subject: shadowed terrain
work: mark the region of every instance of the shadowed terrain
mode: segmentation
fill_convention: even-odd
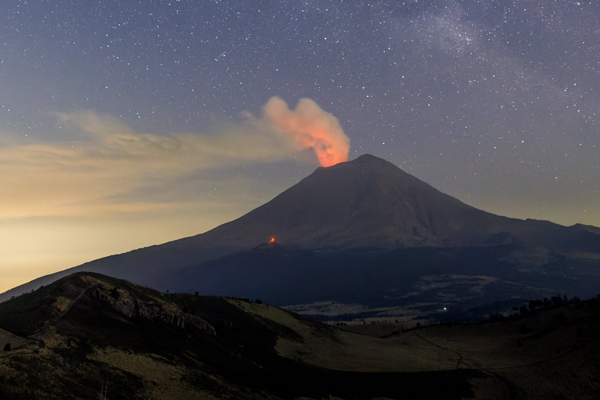
[[[203,398],[303,399],[496,398],[501,399],[596,398],[600,393],[599,371],[600,301],[595,299],[532,311],[518,318],[477,324],[450,324],[418,328],[401,324],[381,325],[378,334],[358,334],[360,326],[339,328],[319,323],[267,304],[247,300],[182,294],[164,294],[123,281],[92,273],[78,273],[32,292],[0,304],[0,344],[11,343],[11,350],[0,353],[0,398],[23,399],[69,399],[97,397],[102,385],[108,385],[108,399],[194,399]]]

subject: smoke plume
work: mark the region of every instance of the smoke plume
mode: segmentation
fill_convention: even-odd
[[[274,132],[290,139],[297,148],[302,149],[311,148],[316,154],[321,166],[328,167],[348,160],[350,141],[341,127],[337,118],[321,109],[315,102],[307,98],[301,99],[294,110],[290,109],[284,100],[275,96],[270,99],[263,107],[263,117],[260,121],[269,125]]]

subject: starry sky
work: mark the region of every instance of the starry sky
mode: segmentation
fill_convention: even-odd
[[[200,233],[237,217],[262,204],[311,173],[319,164],[319,156],[297,138],[282,136],[272,109],[330,126],[342,147],[349,145],[349,159],[368,153],[382,157],[440,190],[483,210],[514,217],[544,219],[567,225],[579,223],[600,225],[600,1],[546,0],[275,1],[105,0],[94,1],[3,0],[0,5],[0,248],[0,292],[41,275],[104,256]]]

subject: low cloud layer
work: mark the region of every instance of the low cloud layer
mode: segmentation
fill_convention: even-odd
[[[349,142],[335,117],[325,112],[312,100],[302,99],[295,110],[290,110],[282,99],[274,97],[263,108],[264,115],[258,118],[248,114],[243,122],[218,129],[209,133],[171,133],[163,135],[138,132],[124,124],[116,118],[91,111],[82,111],[54,114],[58,121],[71,132],[68,140],[52,141],[36,141],[20,139],[5,139],[0,145],[0,186],[7,189],[0,198],[0,219],[47,216],[86,215],[105,212],[140,212],[169,207],[186,206],[177,202],[175,193],[168,202],[155,202],[134,194],[148,186],[159,191],[169,183],[203,171],[247,165],[255,163],[271,163],[293,158],[306,159],[306,151],[313,148],[321,165],[328,166],[347,159]]]

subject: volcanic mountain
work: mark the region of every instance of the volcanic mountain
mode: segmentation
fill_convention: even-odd
[[[76,271],[92,271],[128,280],[162,290],[181,291],[207,291],[211,294],[263,297],[276,304],[333,300],[321,292],[337,292],[331,281],[360,290],[368,265],[386,265],[388,269],[376,277],[377,284],[389,284],[391,274],[397,280],[406,278],[405,273],[422,276],[424,271],[431,273],[463,274],[471,267],[471,273],[489,275],[491,266],[506,262],[513,268],[535,258],[535,265],[555,265],[576,254],[590,260],[600,253],[600,235],[596,228],[579,225],[566,227],[546,221],[516,219],[499,216],[477,209],[439,191],[384,160],[370,155],[363,155],[352,161],[318,170],[264,205],[233,221],[199,235],[90,262],[74,268],[43,277],[5,293],[0,299],[35,289]],[[315,295],[288,296],[299,281],[305,282],[305,287],[324,286],[308,291]],[[353,269],[357,270],[354,283],[339,278]],[[272,236],[276,238],[276,243],[266,244]],[[344,301],[356,302],[351,296]]]

